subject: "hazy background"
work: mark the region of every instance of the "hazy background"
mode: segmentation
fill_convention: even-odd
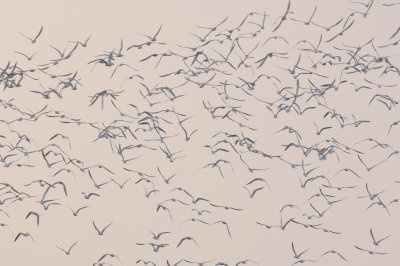
[[[121,182],[131,176],[135,177],[126,190],[111,186],[102,191],[102,197],[88,202],[79,197],[64,199],[66,203],[75,207],[90,204],[91,208],[78,217],[73,217],[65,205],[53,207],[46,213],[33,201],[11,206],[6,210],[12,215],[7,221],[13,231],[0,227],[0,265],[10,266],[31,265],[92,265],[103,253],[117,253],[125,265],[135,265],[137,259],[151,259],[163,266],[167,258],[174,263],[184,257],[199,261],[217,259],[232,265],[242,259],[252,259],[262,265],[292,265],[293,261],[290,244],[293,240],[300,251],[311,247],[307,257],[320,260],[313,265],[397,265],[400,257],[397,251],[400,240],[398,221],[400,217],[399,206],[392,205],[390,217],[380,208],[365,211],[370,202],[358,200],[357,196],[365,195],[364,183],[368,182],[374,191],[386,190],[386,201],[399,196],[400,185],[392,182],[400,179],[397,172],[399,159],[395,157],[371,173],[366,172],[355,157],[343,157],[344,161],[325,162],[319,173],[332,176],[342,167],[352,167],[362,174],[363,180],[357,180],[353,176],[337,177],[340,185],[360,185],[357,189],[341,196],[353,199],[337,205],[324,219],[324,227],[344,232],[340,235],[323,234],[319,231],[304,230],[298,226],[284,232],[279,229],[268,231],[254,223],[279,224],[279,210],[286,203],[303,204],[319,188],[306,193],[300,188],[294,170],[281,162],[265,160],[258,158],[248,160],[257,167],[270,169],[260,174],[269,178],[272,192],[261,193],[254,199],[249,198],[242,185],[258,174],[251,174],[241,166],[235,169],[226,181],[211,169],[197,170],[211,161],[209,151],[203,147],[218,130],[238,130],[232,124],[211,120],[198,99],[207,97],[210,101],[216,96],[214,92],[193,90],[194,86],[190,84],[189,96],[177,103],[177,109],[185,113],[196,115],[196,120],[190,122],[190,129],[202,128],[189,144],[171,140],[171,144],[184,150],[187,157],[171,165],[161,154],[158,158],[144,150],[141,159],[132,163],[129,167],[154,174],[157,165],[167,174],[180,173],[171,187],[160,186],[161,196],[144,200],[142,185],[132,185],[138,178],[120,170],[121,164],[111,152],[106,141],[91,143],[97,132],[85,127],[63,126],[53,121],[38,123],[26,123],[17,127],[43,145],[49,137],[60,131],[71,137],[72,146],[71,157],[80,158],[89,165],[100,163],[115,170]],[[87,49],[79,49],[79,55],[57,68],[57,73],[79,70],[84,86],[78,93],[67,94],[63,99],[50,102],[52,107],[89,121],[109,121],[118,117],[108,103],[102,112],[98,103],[88,110],[89,97],[100,90],[118,87],[124,75],[117,81],[108,79],[110,72],[99,66],[90,74],[91,66],[85,65],[98,54],[119,46],[122,37],[125,48],[144,39],[139,34],[152,34],[162,25],[159,39],[173,49],[175,44],[190,45],[197,40],[187,33],[195,31],[194,25],[211,26],[228,17],[227,25],[238,25],[250,11],[265,12],[271,16],[266,19],[269,26],[286,9],[287,1],[254,0],[238,1],[122,1],[73,0],[43,1],[0,0],[0,64],[2,68],[9,61],[24,61],[14,50],[30,53],[40,51],[35,60],[39,63],[58,56],[47,44],[62,48],[67,41],[83,40],[92,35]],[[367,118],[375,122],[363,126],[355,132],[351,130],[336,128],[323,136],[315,137],[313,121],[321,118],[320,112],[302,119],[292,114],[275,121],[261,103],[243,103],[247,112],[257,114],[250,124],[260,130],[247,133],[254,138],[260,137],[259,148],[274,154],[293,139],[287,135],[277,135],[273,133],[287,124],[301,129],[309,144],[332,136],[351,144],[370,136],[391,144],[395,149],[399,147],[398,130],[387,136],[388,125],[400,117],[398,107],[388,113],[382,106],[374,108],[368,105],[372,93],[355,93],[349,85],[339,94],[332,96],[332,105],[348,114],[357,114],[357,118]],[[170,221],[166,213],[155,213],[155,204],[170,197],[169,190],[179,186],[185,187],[196,195],[208,198],[213,202],[246,209],[246,213],[221,211],[212,221],[223,219],[229,222],[233,238],[227,239],[225,228],[220,225],[209,227],[191,223],[177,225],[190,217],[190,212],[173,206],[174,222]],[[398,26],[398,8],[383,7],[375,0],[375,9],[364,21],[359,17],[350,34],[346,34],[346,43],[357,46],[374,37],[383,45]],[[349,1],[308,1],[292,0],[296,18],[306,19],[317,3],[318,9],[315,20],[327,26],[348,15]],[[51,177],[51,172],[46,167],[30,169],[0,168],[0,182],[8,182],[20,187],[34,179]],[[125,54],[135,54],[135,61],[124,60],[139,68],[146,81],[153,86],[158,83],[157,75],[178,69],[166,60],[155,73],[152,64],[140,64],[136,61],[152,52],[132,50]],[[277,33],[290,38],[291,45],[305,38],[316,44],[320,34],[314,28],[303,30],[298,24],[288,21]],[[136,242],[150,242],[149,230],[175,232],[164,241],[171,243],[169,249],[154,253],[150,247],[135,246]],[[0,92],[2,98],[16,98],[17,105],[39,110],[46,102],[38,96],[16,91]],[[374,250],[369,234],[370,226],[381,236],[391,235],[378,250],[389,253],[383,256],[365,254],[355,249],[354,244]],[[94,190],[90,182],[75,183],[71,176],[62,180],[69,184],[71,194]],[[34,245],[27,239],[14,243],[13,239],[18,231],[31,231],[35,239]],[[31,220],[24,220],[29,210],[43,212],[39,229]],[[44,29],[37,44],[31,45],[18,31],[33,36],[43,24]],[[190,234],[199,242],[199,249],[190,242],[175,250],[177,240]],[[103,237],[97,236],[91,223],[93,219],[101,227],[114,222]],[[55,244],[66,248],[78,239],[80,241],[68,257],[55,248]],[[138,93],[118,100],[122,103],[144,104]],[[328,249],[335,249],[349,260],[343,261],[333,255],[318,257]],[[366,157],[371,164],[384,158],[386,154],[373,153]],[[396,54],[400,51],[396,47],[385,50],[385,54]],[[398,80],[385,77],[381,82],[398,84]],[[265,94],[261,93],[260,97],[266,96],[272,85],[265,82]],[[37,83],[27,82],[27,89],[38,89]],[[384,90],[398,95],[397,87]],[[291,161],[301,161],[301,157],[294,154]],[[0,119],[9,119],[6,114],[0,113]],[[171,77],[171,84],[180,84]],[[246,48],[251,49],[255,44],[249,44]],[[0,222],[6,218],[0,214]],[[270,50],[282,48],[277,45]],[[296,57],[288,61],[295,63]],[[138,88],[130,84],[127,88]]]

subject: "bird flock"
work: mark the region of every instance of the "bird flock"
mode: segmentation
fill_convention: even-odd
[[[279,16],[270,15],[268,11],[254,11],[239,17],[222,16],[194,26],[184,42],[167,43],[168,27],[154,24],[154,31],[136,35],[134,43],[127,43],[125,37],[114,41],[115,47],[92,48],[97,36],[89,35],[81,40],[63,40],[64,46],[56,46],[46,34],[46,25],[39,26],[34,33],[22,29],[15,33],[25,48],[5,62],[0,62],[0,234],[3,265],[18,265],[16,256],[28,258],[42,253],[41,265],[53,265],[45,257],[52,258],[59,265],[130,265],[176,266],[273,265],[394,265],[399,258],[400,179],[398,175],[400,119],[398,94],[400,71],[398,64],[400,25],[394,17],[389,29],[374,28],[367,26],[382,18],[374,15],[389,9],[400,9],[400,3],[385,3],[375,0],[346,3],[347,13],[333,14],[329,19],[320,16],[318,4],[305,10],[298,1],[289,0]],[[357,34],[366,30],[368,38]],[[296,34],[299,29],[309,34]]]

